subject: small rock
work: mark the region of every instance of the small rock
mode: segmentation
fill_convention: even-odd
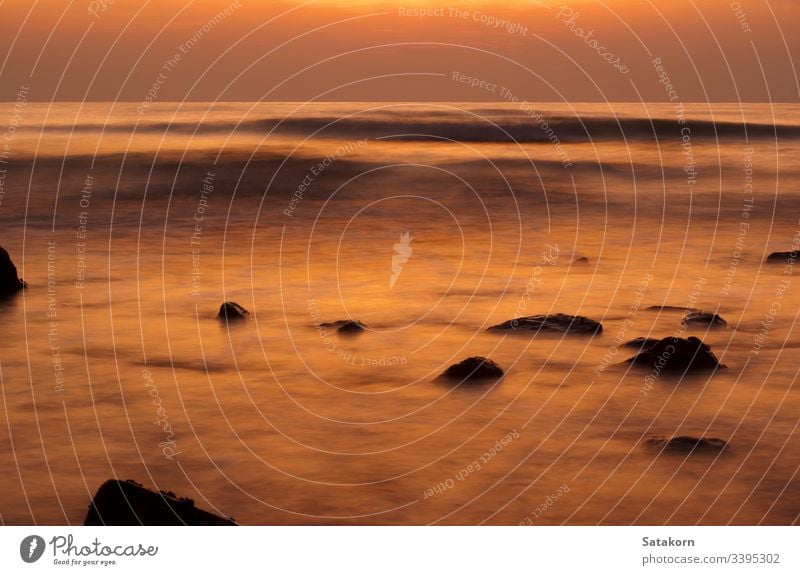
[[[235,321],[248,319],[250,316],[250,312],[236,302],[225,302],[220,307],[218,315],[218,319],[229,321]]]
[[[717,368],[725,368],[711,351],[709,346],[696,337],[690,337],[686,339],[675,337],[668,337],[659,341],[651,347],[628,359],[623,363],[631,363],[638,366],[648,367],[658,372],[663,371],[679,372],[709,370]]]
[[[0,296],[7,296],[16,293],[28,285],[18,277],[17,269],[11,259],[9,254],[4,248],[0,247]]]
[[[623,347],[635,348],[645,350],[650,348],[656,344],[660,341],[660,339],[641,337],[639,337],[632,340],[623,343]]]
[[[685,453],[702,452],[719,452],[723,450],[727,447],[727,442],[721,439],[714,438],[683,436],[676,436],[668,438],[661,436],[658,436],[647,439],[645,443],[647,446],[659,448],[664,451]]]
[[[694,308],[686,307],[682,306],[660,305],[646,307],[645,311],[660,311],[675,312],[698,311]]]
[[[590,263],[589,259],[587,257],[583,256],[578,256],[573,259],[571,263],[573,265],[589,265]]]
[[[718,328],[727,327],[727,323],[723,318],[716,314],[708,312],[696,311],[686,313],[682,320],[682,325],[686,326],[691,325],[701,325],[714,328]]]
[[[574,316],[558,313],[560,314],[540,315],[516,318],[488,328],[488,331],[497,331],[558,333],[559,334],[571,333],[591,335],[600,334],[603,326],[598,322],[582,316]]]
[[[489,359],[477,356],[471,357],[449,367],[443,374],[444,377],[466,381],[486,379],[498,379],[504,375],[502,368],[497,364]]]
[[[320,324],[320,327],[331,328],[335,328],[338,333],[345,334],[351,334],[363,332],[366,328],[365,324],[357,320],[340,320],[334,322],[324,323]]]
[[[789,252],[773,252],[768,256],[764,262],[774,264],[794,264],[797,259],[800,252],[796,251],[791,251]]]

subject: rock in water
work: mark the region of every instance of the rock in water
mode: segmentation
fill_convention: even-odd
[[[352,334],[359,333],[365,330],[366,326],[361,321],[355,320],[338,320],[338,321],[320,324],[320,327],[331,328],[335,328],[338,333],[345,334]]]
[[[598,322],[582,316],[575,316],[558,313],[559,314],[539,315],[516,318],[488,328],[488,331],[535,332],[563,334],[570,333],[575,334],[594,335],[602,333],[602,325]]]
[[[654,311],[677,312],[696,311],[696,309],[694,308],[682,306],[662,305],[656,305],[645,308],[645,311]]]
[[[668,337],[661,340],[651,347],[628,359],[625,363],[631,363],[635,365],[651,368],[657,371],[670,371],[677,372],[707,370],[718,368],[725,368],[711,351],[709,346],[696,337],[690,337],[686,339],[675,337]]]
[[[645,350],[649,348],[658,343],[660,339],[641,337],[639,337],[628,341],[623,344],[623,347],[626,347],[640,349]]]
[[[0,296],[7,296],[18,292],[26,287],[26,283],[19,278],[16,266],[13,263],[8,252],[4,248],[0,247]]]
[[[220,307],[218,315],[218,319],[230,321],[244,320],[249,318],[250,312],[248,311],[240,305],[234,302],[225,302]]]
[[[571,264],[574,265],[589,265],[590,263],[589,259],[587,257],[583,256],[577,256],[572,260]]]
[[[233,519],[219,516],[195,507],[193,499],[179,498],[172,492],[152,491],[131,480],[124,481],[111,479],[101,485],[90,504],[84,525],[89,526],[129,526],[133,525],[160,526],[193,525],[199,526],[226,525],[237,525]]]
[[[664,451],[685,453],[702,452],[718,452],[723,450],[727,447],[727,443],[723,439],[701,437],[699,438],[687,436],[677,436],[669,438],[660,436],[648,438],[645,443],[647,446],[659,448]]]
[[[502,368],[494,362],[484,357],[475,356],[477,357],[471,357],[449,367],[443,374],[444,377],[465,381],[469,381],[487,379],[498,379],[504,375]]]
[[[798,251],[792,251],[788,252],[774,252],[767,256],[765,262],[772,264],[794,264],[798,258]]]
[[[686,326],[693,325],[700,325],[715,328],[727,327],[727,322],[719,315],[713,313],[698,311],[692,311],[683,316],[682,325]]]

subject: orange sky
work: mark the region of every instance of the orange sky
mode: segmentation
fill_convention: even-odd
[[[29,100],[142,100],[157,82],[156,100],[457,100],[462,101],[501,100],[501,88],[521,99],[556,101],[666,101],[667,93],[652,62],[659,57],[681,101],[798,101],[799,92],[795,61],[800,55],[796,29],[800,19],[800,3],[796,0],[745,0],[741,2],[690,0],[623,0],[562,2],[521,0],[487,3],[481,0],[450,2],[362,0],[273,1],[267,0],[79,0],[72,3],[59,0],[6,0],[0,4],[0,99],[13,100],[21,86],[29,86]],[[473,88],[465,77],[484,83]]]

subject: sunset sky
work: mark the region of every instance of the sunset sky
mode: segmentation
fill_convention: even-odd
[[[528,101],[666,101],[668,96],[652,61],[659,57],[681,101],[758,101],[797,102],[800,94],[795,63],[800,54],[797,26],[800,21],[800,4],[795,0],[744,0],[740,2],[693,0],[622,0],[561,2],[521,0],[488,3],[480,0],[445,3],[433,1],[319,0],[306,2],[258,0],[152,0],[148,2],[125,0],[6,0],[0,4],[1,99],[14,100],[21,86],[29,86],[28,100],[111,100],[142,101],[153,85],[158,84],[156,100],[291,101],[320,100],[499,101],[501,87]],[[454,72],[477,80],[483,87],[454,80]]]

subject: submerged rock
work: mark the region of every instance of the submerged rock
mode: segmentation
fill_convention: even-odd
[[[197,508],[192,499],[178,497],[172,492],[152,491],[130,479],[125,481],[110,479],[101,485],[91,502],[84,522],[84,526],[129,526],[133,525],[160,526],[193,525],[197,526],[226,525],[236,525],[235,521]]]
[[[4,248],[0,247],[0,296],[7,296],[16,293],[28,286],[26,283],[18,277],[17,269],[10,257],[8,252]]]
[[[225,302],[220,307],[217,317],[222,320],[231,321],[235,321],[248,319],[250,316],[250,312],[236,302]]]
[[[645,308],[645,311],[662,311],[675,312],[698,311],[694,308],[682,306],[662,305],[656,305]]]
[[[717,328],[727,327],[727,322],[720,316],[714,313],[698,311],[690,311],[682,318],[682,325],[686,326],[693,325],[700,325]]]
[[[767,256],[765,263],[786,264],[794,264],[797,259],[800,252],[796,251],[792,251],[788,252],[774,252]]]
[[[639,337],[632,340],[623,343],[623,347],[635,348],[640,349],[648,349],[656,344],[662,340],[654,338]]]
[[[498,379],[504,375],[502,368],[490,359],[484,357],[474,356],[466,359],[449,367],[443,374],[444,377],[468,381],[486,379]]]
[[[696,337],[685,339],[677,337],[667,337],[657,342],[651,347],[628,359],[624,362],[636,365],[651,368],[657,371],[682,371],[708,370],[718,368],[725,368],[711,351],[709,346]]]
[[[588,258],[584,256],[577,256],[572,260],[571,264],[574,265],[586,265],[590,264],[590,262]]]
[[[334,322],[324,323],[320,324],[320,327],[335,329],[339,333],[345,334],[350,333],[359,333],[365,330],[366,326],[361,321],[355,320],[340,320]]]
[[[558,313],[559,314],[539,315],[516,318],[488,328],[488,331],[535,332],[554,333],[562,334],[571,333],[591,335],[602,333],[602,324],[594,320],[581,316],[574,316]]]
[[[676,436],[668,438],[661,436],[656,436],[646,440],[645,444],[650,447],[659,448],[664,451],[685,453],[702,452],[718,452],[724,450],[727,446],[727,442],[721,439],[714,438],[683,436]]]

